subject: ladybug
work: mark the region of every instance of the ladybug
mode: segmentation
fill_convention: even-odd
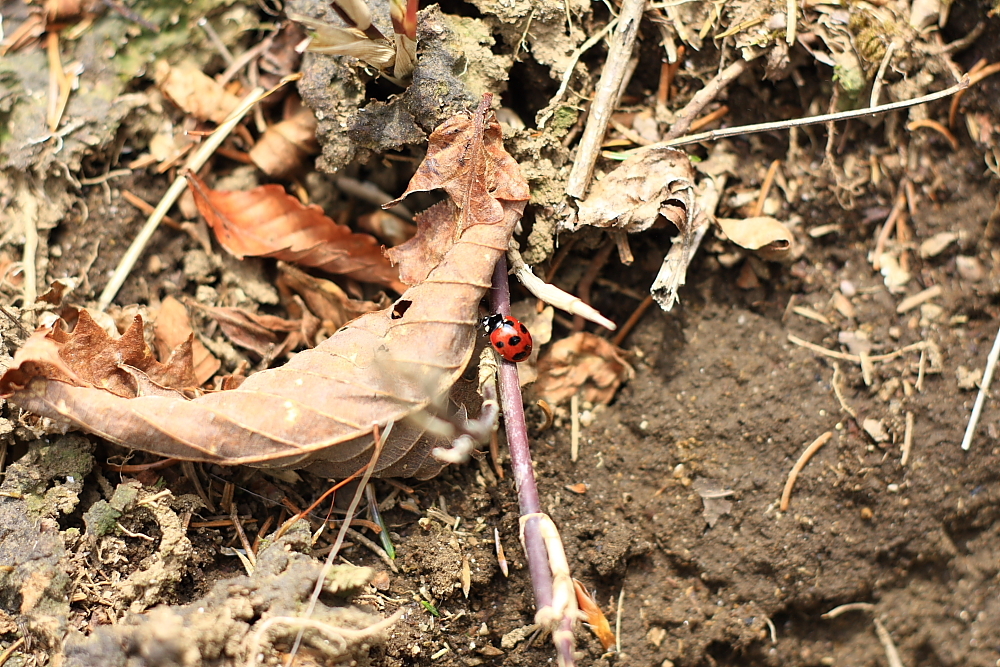
[[[506,360],[512,362],[521,362],[528,358],[532,350],[532,338],[527,328],[515,318],[498,314],[493,314],[483,318],[481,324],[489,336],[492,347]]]

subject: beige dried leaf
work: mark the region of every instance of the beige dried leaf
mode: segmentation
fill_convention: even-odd
[[[580,203],[577,217],[564,224],[564,229],[575,230],[583,226],[622,229],[629,233],[644,231],[658,222],[661,216],[673,223],[683,235],[689,232],[697,210],[694,186],[694,171],[687,153],[674,149],[644,151],[625,161],[591,188],[591,194]]]
[[[794,237],[789,229],[781,222],[771,216],[759,216],[744,219],[718,218],[717,222],[722,230],[730,240],[742,247],[752,250],[757,250],[767,247],[777,250],[783,250],[789,248]]]
[[[213,78],[208,76],[192,65],[171,66],[165,62],[161,61],[156,65],[155,80],[162,93],[182,110],[200,120],[206,120],[218,123],[222,122],[239,104],[239,98],[227,90]]]

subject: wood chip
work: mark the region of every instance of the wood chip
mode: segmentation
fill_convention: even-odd
[[[903,314],[943,294],[943,289],[939,283],[922,291],[903,299],[897,306],[896,311],[899,314]]]

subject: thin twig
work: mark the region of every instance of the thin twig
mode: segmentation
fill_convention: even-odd
[[[833,365],[834,372],[831,383],[836,397],[842,409],[857,421],[857,413],[846,401],[842,393],[840,386],[840,369],[839,364],[835,363]]]
[[[613,338],[612,344],[620,348],[624,341],[641,319],[647,310],[653,305],[654,301],[652,295],[646,295]]]
[[[890,634],[878,618],[874,618],[873,620],[878,638],[884,649],[889,667],[904,667],[896,647],[892,639]]]
[[[689,131],[691,125],[704,108],[720,94],[728,85],[742,74],[749,66],[749,62],[741,58],[733,62],[714,77],[700,90],[696,93],[688,103],[678,114],[674,123],[664,136],[664,141],[659,145],[666,145]]]
[[[904,176],[897,190],[897,196],[892,209],[880,231],[875,244],[871,259],[873,269],[876,271],[881,271],[881,264],[880,259],[888,239],[895,227],[898,218],[903,215],[903,210],[906,204],[905,184],[907,180]]]
[[[577,199],[583,198],[590,183],[595,165],[610,117],[618,103],[618,98],[633,50],[646,0],[624,0],[619,15],[619,20],[590,109],[588,120],[577,150],[577,154],[567,182],[566,194]]]
[[[877,107],[881,92],[885,73],[890,62],[894,51],[897,47],[897,41],[892,41],[886,50],[886,52],[881,62],[875,78],[870,99],[870,107]]]
[[[246,95],[241,103],[219,127],[198,148],[190,157],[183,170],[178,175],[125,253],[99,298],[98,310],[106,310],[140,258],[162,219],[187,187],[186,170],[197,171],[205,164],[212,154],[228,136],[251,108],[267,94],[263,88],[256,88]]]
[[[833,435],[833,431],[827,431],[811,443],[803,452],[791,470],[782,493],[779,508],[781,512],[787,511],[790,502],[790,498],[792,490],[799,474],[804,467],[818,450],[831,439]]]
[[[973,409],[962,443],[962,449],[968,451],[971,445],[992,379],[1000,353],[1000,330],[994,340],[993,346],[987,360],[987,364]]]
[[[0,654],[0,667],[6,663],[16,650],[26,643],[25,637],[21,636]]]
[[[389,436],[394,423],[390,421],[381,433],[378,425],[373,425],[373,434],[375,442],[372,456],[365,468],[363,476],[348,508],[345,519],[342,523],[335,540],[324,564],[318,576],[308,604],[302,615],[302,620],[307,622],[315,609],[324,586],[349,529],[351,521],[364,494],[364,489],[369,482],[386,441]],[[298,631],[284,667],[291,667],[304,634],[304,627]]]
[[[579,455],[580,429],[579,408],[579,394],[573,394],[571,398],[571,461],[575,463],[578,459]]]
[[[906,466],[907,464],[911,453],[912,447],[914,420],[914,415],[912,411],[907,411],[905,419],[905,423],[904,440],[901,453],[900,466]]]
[[[750,217],[758,217],[763,214],[764,206],[775,179],[777,171],[780,165],[781,160],[773,160],[768,169],[763,180],[760,193],[751,211]]]
[[[812,125],[835,121],[872,116],[917,105],[926,103],[947,97],[967,88],[970,84],[968,75],[960,83],[938,92],[912,99],[858,110],[833,113],[783,121],[778,121],[714,130],[664,141],[616,153],[615,158],[625,159],[635,154],[647,151],[731,137]]]

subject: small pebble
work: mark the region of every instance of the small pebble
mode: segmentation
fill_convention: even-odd
[[[857,291],[855,286],[852,281],[846,280],[842,280],[840,283],[840,292],[846,297],[850,298],[856,295]]]
[[[888,485],[887,486],[887,490],[891,493],[898,493],[900,488],[898,484],[893,483]]]

